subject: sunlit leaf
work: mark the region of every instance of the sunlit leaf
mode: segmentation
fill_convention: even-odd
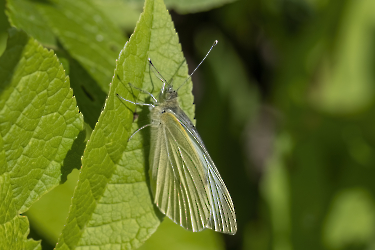
[[[52,51],[45,49],[36,41],[28,36],[23,32],[11,29],[6,50],[0,59],[0,131],[2,140],[1,147],[1,167],[0,176],[1,204],[0,209],[1,219],[0,224],[3,231],[0,236],[5,236],[6,240],[0,240],[4,245],[3,249],[36,249],[39,244],[31,240],[25,241],[29,231],[27,218],[20,217],[19,214],[28,210],[31,205],[43,195],[59,184],[61,177],[61,167],[79,132],[83,130],[83,119],[76,106],[76,102],[69,85],[69,78],[65,76],[63,68]]]
[[[70,54],[74,58],[81,64],[102,89],[107,94],[109,87],[110,77],[113,73],[113,69],[115,65],[113,58],[117,58],[119,52],[125,42],[125,38],[121,35],[121,31],[98,9],[87,0],[73,1],[75,0],[66,0],[62,1],[57,1],[52,4],[38,4],[38,9],[49,23],[53,31],[63,46]]]
[[[52,31],[42,15],[39,12],[33,2],[26,0],[7,0],[6,11],[9,21],[13,27],[24,30],[27,34],[38,40],[38,41],[44,45],[55,47],[56,45],[56,39]]]
[[[146,1],[144,11],[130,40],[120,54],[116,64],[115,73],[105,107],[93,132],[84,154],[82,168],[67,222],[58,243],[57,248],[68,249],[82,249],[89,246],[100,246],[126,248],[135,248],[141,245],[156,229],[160,222],[160,214],[153,204],[147,180],[148,152],[149,138],[147,129],[141,132],[128,141],[129,136],[138,128],[147,122],[148,108],[141,109],[137,107],[139,118],[133,123],[135,106],[121,101],[115,94],[119,94],[132,101],[139,96],[141,100],[150,101],[143,94],[139,95],[139,90],[131,89],[128,83],[156,94],[161,88],[160,82],[149,70],[148,58],[151,58],[154,64],[167,80],[175,74],[173,82],[177,87],[187,76],[187,66],[184,60],[179,42],[170,17],[162,1]],[[192,86],[190,82],[179,90],[180,98],[180,104],[191,118],[194,113],[193,97],[191,93]]]

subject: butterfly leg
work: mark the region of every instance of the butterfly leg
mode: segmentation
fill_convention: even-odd
[[[131,88],[134,88],[140,91],[149,95],[153,98],[154,102],[157,103],[157,99],[149,92],[145,90],[139,88],[130,83],[128,83]],[[118,80],[126,87],[125,85],[119,76],[118,74],[117,76]],[[127,101],[129,101],[125,99],[121,97],[123,100]],[[134,96],[134,95],[133,91],[131,91],[133,96]]]
[[[152,125],[153,124],[148,124],[146,125],[145,125],[138,129],[134,132],[133,133],[129,138],[128,141],[130,141],[130,140],[136,133],[145,128]]]
[[[141,103],[134,102],[126,99],[121,96],[120,95],[116,93],[117,97],[123,100],[124,101],[134,104],[134,105],[147,106],[155,107],[153,104]]]
[[[149,92],[145,90],[139,88],[130,83],[128,83],[130,87],[131,85],[131,87],[136,89],[151,96],[155,102],[156,103],[157,103],[157,99]]]

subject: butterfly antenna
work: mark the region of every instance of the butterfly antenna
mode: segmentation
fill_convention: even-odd
[[[205,56],[202,60],[198,65],[188,77],[180,86],[177,90],[178,93],[178,91],[192,76],[199,67],[207,57],[209,53],[210,53],[214,46],[215,46],[219,43],[218,42],[216,39],[213,44]]]
[[[153,71],[156,77],[160,79],[163,83],[162,92],[164,91],[165,86],[167,82],[167,81],[156,68],[153,64],[150,58],[148,58],[148,60],[151,66],[153,67],[154,71]],[[155,72],[156,71],[158,73],[158,76]]]

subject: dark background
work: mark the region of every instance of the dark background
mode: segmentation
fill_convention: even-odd
[[[239,231],[236,236],[224,236],[227,249],[371,249],[374,245],[374,224],[375,220],[374,199],[375,184],[374,145],[374,95],[375,1],[319,1],[297,0],[265,1],[238,1],[210,11],[194,14],[182,15],[172,12],[172,17],[191,71],[197,65],[212,41],[218,39],[219,43],[193,79],[196,102],[197,127],[231,193],[237,211]]]

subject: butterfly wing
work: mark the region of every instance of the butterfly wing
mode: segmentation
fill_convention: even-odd
[[[194,232],[203,230],[210,216],[210,204],[207,178],[203,168],[198,167],[200,163],[198,158],[185,132],[172,114],[166,113],[161,116],[161,124],[157,127],[153,127],[151,133],[151,152],[150,156],[151,170],[151,184],[154,196],[154,201],[161,211],[175,222],[185,228]]]
[[[178,116],[181,124],[188,133],[191,140],[199,155],[207,174],[210,193],[212,202],[211,205],[211,215],[209,220],[206,225],[207,228],[210,228],[216,231],[229,234],[235,234],[237,230],[236,216],[233,203],[229,193],[213,161],[207,151],[202,140],[197,131],[186,115],[183,113]]]
[[[160,116],[160,125],[152,127],[151,138],[150,171],[152,191],[154,195],[154,200],[159,209],[176,223],[189,230],[194,232],[203,230],[205,228],[211,228],[217,231],[230,234],[235,234],[237,228],[233,203],[223,181],[205,148],[199,135],[187,116],[180,108],[175,112],[168,110]]]

